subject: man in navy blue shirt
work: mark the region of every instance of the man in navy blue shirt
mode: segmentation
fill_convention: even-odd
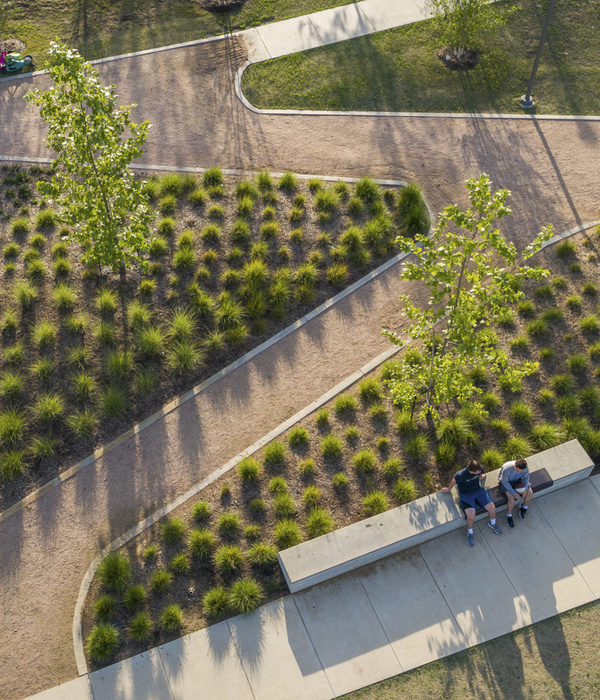
[[[490,515],[489,527],[498,535],[503,534],[496,522],[496,512],[494,504],[483,486],[484,470],[477,460],[471,460],[466,468],[457,472],[448,486],[441,489],[442,493],[449,493],[455,484],[458,488],[459,496],[459,503],[466,516],[467,522],[467,541],[470,546],[475,545],[473,529],[477,507],[483,507]]]

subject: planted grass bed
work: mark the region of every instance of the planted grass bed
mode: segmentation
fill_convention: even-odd
[[[381,190],[369,177],[354,185],[344,183],[326,184],[318,178],[305,183],[289,173],[277,182],[264,172],[253,179],[227,179],[214,167],[200,177],[169,175],[148,180],[146,188],[155,208],[154,233],[146,274],[134,268],[122,276],[104,269],[82,267],[80,246],[66,244],[49,203],[35,197],[35,179],[46,175],[44,169],[5,166],[0,170],[3,186],[0,202],[0,248],[4,260],[0,280],[0,508],[5,508],[154,411],[168,401],[218,371],[396,253],[395,237],[402,229],[428,225],[425,214],[406,213],[400,205],[413,190]]]
[[[406,408],[393,406],[386,396],[385,381],[396,362],[422,362],[425,357],[418,348],[409,348],[393,360],[224,475],[192,500],[120,550],[121,563],[130,573],[123,591],[112,591],[114,610],[110,620],[120,639],[106,659],[111,662],[285,594],[287,590],[275,556],[278,551],[410,501],[447,485],[455,471],[475,455],[490,472],[507,460],[524,457],[577,437],[595,460],[600,459],[600,335],[584,331],[583,319],[598,318],[598,298],[581,290],[597,276],[599,232],[590,237],[580,236],[565,255],[564,243],[539,255],[535,263],[551,269],[547,282],[528,284],[525,301],[504,311],[494,328],[499,342],[509,346],[516,336],[528,339],[525,347],[510,350],[516,356],[523,354],[540,362],[539,370],[516,391],[492,381],[483,368],[476,368],[470,376],[483,389],[479,399],[488,414],[483,417],[470,406],[449,406],[434,434]],[[126,604],[127,586],[142,586],[146,596],[142,612],[148,616],[148,635],[142,644],[131,630],[135,616]],[[93,627],[104,622],[94,611],[98,601],[111,590],[98,574],[88,596],[84,621],[84,638],[93,639]],[[176,632],[161,624],[161,616],[169,605],[178,605],[183,617]],[[545,332],[531,336],[526,328],[532,319],[547,323]],[[567,305],[567,299],[581,291],[582,307],[574,312]],[[237,599],[237,587],[248,588],[243,609]],[[548,284],[553,294],[539,293],[542,284]],[[96,655],[91,665],[104,662]],[[164,590],[157,589],[157,582],[164,582]]]
[[[441,44],[433,37],[431,23],[426,21],[356,39],[250,66],[243,76],[242,86],[245,96],[258,108],[275,109],[446,112],[523,112],[518,101],[527,87],[548,4],[521,0],[493,3],[496,8],[512,7],[515,11],[496,37],[481,40],[479,60],[475,68],[468,71],[449,70],[437,57]],[[597,69],[596,31],[600,23],[600,7],[595,0],[583,0],[576,3],[558,3],[554,11],[548,37],[537,73],[534,95],[537,113],[578,114],[600,114],[600,76]]]

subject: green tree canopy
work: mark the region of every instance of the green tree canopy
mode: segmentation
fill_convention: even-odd
[[[495,32],[505,23],[508,16],[508,10],[501,11],[490,5],[489,0],[427,0],[427,4],[433,12],[433,20],[435,32],[441,42],[454,48],[459,61],[465,49],[475,49],[479,47],[483,38]]]
[[[50,46],[51,63],[49,70],[54,86],[43,92],[37,89],[28,92],[25,99],[39,107],[41,116],[48,124],[47,146],[56,153],[51,181],[38,183],[38,190],[60,205],[59,220],[73,228],[69,237],[85,245],[84,262],[110,266],[114,269],[132,264],[145,264],[143,254],[149,247],[149,224],[151,213],[140,181],[135,179],[128,167],[132,160],[140,156],[151,125],[146,121],[138,125],[130,120],[130,111],[135,105],[116,107],[115,86],[102,86],[97,70],[86,63],[76,50],[54,42]]]
[[[438,224],[429,236],[418,234],[412,239],[398,238],[397,243],[404,252],[413,253],[417,262],[406,262],[401,279],[424,282],[430,298],[425,306],[418,306],[406,294],[399,297],[404,309],[403,313],[409,320],[408,334],[413,339],[421,342],[426,351],[426,361],[399,362],[392,371],[388,383],[394,403],[407,407],[422,402],[420,412],[423,417],[439,419],[439,406],[457,401],[462,404],[481,391],[469,378],[469,371],[476,367],[484,367],[493,374],[501,374],[515,387],[519,387],[522,378],[536,371],[538,364],[530,361],[518,363],[510,360],[505,350],[498,344],[496,335],[490,327],[507,307],[523,296],[519,283],[526,278],[539,279],[548,274],[548,270],[520,265],[529,258],[552,236],[552,227],[548,226],[519,254],[513,243],[505,241],[495,222],[511,213],[505,202],[510,192],[504,189],[493,192],[487,174],[477,179],[469,179],[466,184],[472,206],[464,212],[456,205],[448,206],[441,214]],[[384,329],[383,333],[395,344],[403,345],[405,341],[392,331]]]

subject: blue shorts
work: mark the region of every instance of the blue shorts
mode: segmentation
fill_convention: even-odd
[[[485,508],[486,505],[492,502],[492,500],[486,490],[482,487],[476,492],[464,494],[460,494],[459,503],[464,512],[468,507],[477,510],[478,507]]]

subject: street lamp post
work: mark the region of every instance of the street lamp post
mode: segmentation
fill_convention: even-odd
[[[554,8],[555,0],[550,0],[548,9],[541,37],[527,90],[526,94],[521,97],[520,103],[523,108],[532,108],[535,104],[531,96],[531,94],[541,55],[544,43],[545,43],[549,26],[552,13]]]

